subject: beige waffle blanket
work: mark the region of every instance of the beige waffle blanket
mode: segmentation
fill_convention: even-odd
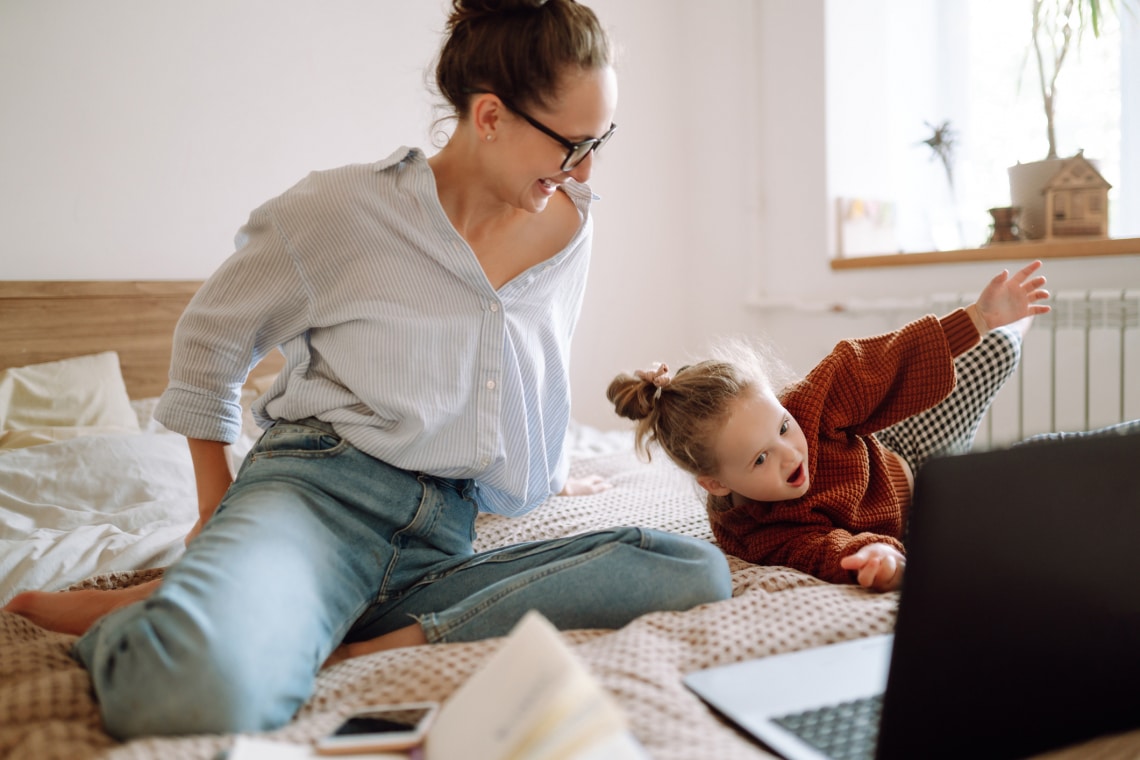
[[[718,718],[681,684],[683,674],[708,667],[892,630],[898,595],[870,593],[855,587],[831,585],[787,568],[755,566],[732,558],[734,598],[683,612],[647,614],[622,629],[573,631],[562,634],[572,649],[626,712],[634,734],[656,760],[751,760],[772,756]],[[211,759],[232,744],[234,736],[194,736],[117,742],[103,732],[87,674],[68,656],[73,637],[46,632],[13,615],[0,612],[0,757],[27,760],[94,758]],[[577,460],[572,473],[605,475],[615,487],[590,497],[558,497],[523,518],[480,517],[478,548],[566,535],[621,524],[635,524],[711,539],[700,498],[689,478],[660,457],[648,465],[626,450]],[[502,643],[498,640],[428,646],[379,653],[340,663],[321,672],[314,695],[290,724],[261,738],[306,744],[334,728],[344,714],[367,704],[427,699],[444,700]],[[1106,738],[1054,758],[1140,758],[1140,734]],[[87,587],[112,587],[154,577],[154,570],[98,577],[80,585]]]

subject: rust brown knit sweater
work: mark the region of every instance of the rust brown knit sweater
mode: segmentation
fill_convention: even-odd
[[[882,542],[904,550],[900,540],[910,504],[910,491],[903,468],[872,434],[936,405],[953,390],[955,382],[953,359],[976,344],[981,337],[966,310],[959,309],[940,319],[929,315],[885,335],[841,342],[803,380],[788,388],[780,400],[800,425],[808,441],[809,491],[800,499],[771,503],[746,501],[725,511],[708,510],[713,533],[724,551],[754,563],[790,566],[830,582],[854,583],[853,573],[840,567],[840,559],[871,543]]]

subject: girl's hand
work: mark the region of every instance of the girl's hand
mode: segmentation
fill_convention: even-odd
[[[892,546],[881,543],[874,543],[863,547],[854,554],[844,557],[840,562],[841,567],[856,572],[859,585],[875,591],[889,591],[898,589],[901,585],[906,562],[905,555]]]
[[[562,490],[558,495],[563,496],[576,496],[596,494],[609,489],[613,486],[601,476],[596,474],[581,478],[568,478]]]
[[[1026,317],[1047,313],[1051,307],[1037,302],[1048,299],[1050,293],[1043,288],[1047,279],[1043,276],[1032,276],[1042,265],[1042,261],[1034,261],[1010,277],[1008,270],[1004,270],[990,281],[980,295],[975,305],[978,313],[990,330],[1009,324]]]

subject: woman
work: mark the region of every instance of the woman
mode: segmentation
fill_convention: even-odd
[[[727,562],[708,542],[631,527],[473,554],[476,513],[524,514],[555,492],[589,492],[600,484],[567,482],[563,442],[569,418],[568,355],[587,273],[592,231],[590,177],[594,154],[612,135],[617,86],[607,37],[591,10],[570,0],[454,0],[436,75],[439,89],[458,117],[453,135],[435,156],[404,148],[379,163],[318,172],[254,211],[237,236],[237,252],[201,287],[176,329],[170,382],[155,417],[189,439],[201,507],[197,533],[157,588],[19,597],[8,607],[56,629],[81,631],[97,618],[76,645],[76,655],[90,671],[108,732],[123,739],[142,735],[270,730],[287,722],[311,694],[316,673],[342,641],[349,643],[335,657],[426,642],[465,641],[506,634],[528,609],[538,609],[560,628],[620,626],[646,611],[684,609],[731,595]],[[232,481],[223,449],[240,431],[239,389],[251,366],[276,345],[286,356],[285,368],[254,411],[266,431]]]

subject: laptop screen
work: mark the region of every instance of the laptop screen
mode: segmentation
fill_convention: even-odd
[[[925,757],[1022,757],[1140,724],[1140,434],[1046,443],[932,460],[919,472],[908,545],[908,558],[876,756],[883,759]]]

